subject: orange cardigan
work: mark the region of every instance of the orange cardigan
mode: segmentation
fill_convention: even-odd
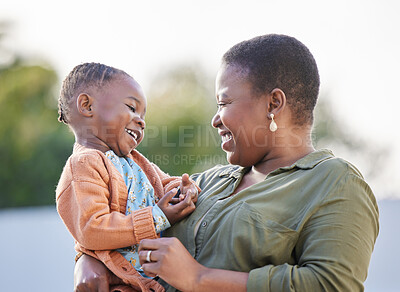
[[[56,200],[58,213],[75,240],[75,248],[78,252],[82,252],[100,260],[117,276],[126,284],[132,286],[118,291],[150,291],[150,287],[155,291],[164,291],[163,287],[157,282],[151,279],[142,277],[122,255],[113,249],[139,244],[143,238],[157,238],[152,215],[152,207],[147,207],[133,212],[129,215],[125,215],[128,194],[126,185],[121,175],[111,162],[101,151],[90,149],[76,143],[73,151],[64,168],[56,190]],[[128,157],[134,160],[144,172],[152,185],[156,196],[160,198],[169,190],[180,185],[181,177],[171,177],[160,170],[155,164],[151,163],[135,149]]]

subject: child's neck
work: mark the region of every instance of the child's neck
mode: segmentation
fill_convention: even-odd
[[[102,141],[99,138],[95,137],[80,137],[79,135],[75,135],[75,139],[76,143],[77,143],[88,148],[95,149],[100,151],[104,153],[110,150],[110,148]]]

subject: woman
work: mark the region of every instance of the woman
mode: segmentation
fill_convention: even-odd
[[[378,232],[378,209],[373,193],[358,170],[351,164],[334,156],[329,150],[315,150],[312,145],[311,136],[313,113],[319,90],[319,76],[315,60],[307,48],[296,39],[282,35],[264,35],[235,45],[224,55],[216,84],[218,110],[212,121],[212,125],[217,128],[222,140],[221,146],[227,154],[229,166],[219,166],[192,177],[202,189],[194,213],[174,226],[164,235],[176,237],[141,241],[139,255],[143,270],[150,276],[157,275],[171,286],[184,291],[275,291],[362,291],[371,255]],[[111,275],[97,262],[86,256],[77,261],[75,275],[78,291],[84,291],[89,286],[100,290],[98,283],[107,289]]]

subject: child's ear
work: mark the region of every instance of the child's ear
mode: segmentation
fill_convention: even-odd
[[[78,97],[76,102],[78,111],[80,114],[86,117],[92,117],[93,115],[92,108],[93,98],[89,95],[85,93],[81,93]]]

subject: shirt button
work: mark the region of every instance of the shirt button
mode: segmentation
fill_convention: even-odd
[[[206,222],[202,222],[202,227],[206,227],[207,226],[207,222],[205,221]]]

